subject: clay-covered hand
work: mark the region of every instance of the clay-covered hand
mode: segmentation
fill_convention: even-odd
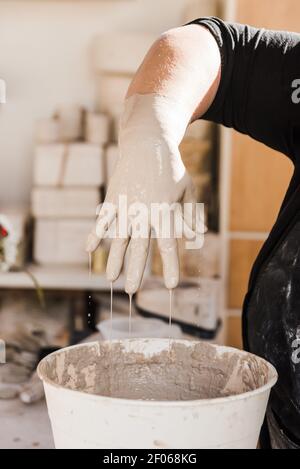
[[[125,291],[131,295],[139,289],[147,258],[151,233],[155,231],[162,260],[165,284],[168,289],[176,288],[179,280],[179,267],[176,236],[176,229],[172,230],[168,236],[153,214],[158,204],[165,204],[161,208],[164,219],[171,213],[168,208],[175,203],[190,202],[195,203],[191,179],[182,162],[178,147],[183,137],[190,118],[184,107],[179,103],[158,95],[133,95],[125,101],[124,111],[120,122],[119,145],[119,159],[109,184],[105,201],[100,211],[95,230],[88,236],[87,251],[92,252],[96,249],[110,226],[117,230],[111,245],[107,266],[107,278],[112,283],[120,275],[126,250],[129,246],[129,260],[126,275]],[[179,225],[179,217],[189,238],[193,236],[192,230],[197,226],[197,231],[203,233],[203,224],[196,222],[196,211],[187,210],[185,216],[175,208],[174,217],[170,217],[171,228]],[[124,221],[129,224],[124,228]]]

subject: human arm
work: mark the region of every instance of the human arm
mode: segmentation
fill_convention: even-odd
[[[178,147],[190,122],[203,114],[211,104],[217,91],[220,75],[220,54],[217,44],[208,30],[197,25],[192,25],[165,32],[153,45],[137,72],[129,88],[121,120],[119,145],[120,151],[120,158],[108,188],[106,200],[117,205],[118,195],[126,195],[129,203],[140,201],[148,206],[152,203],[166,203],[170,204],[183,200],[193,202],[191,181],[182,163]],[[126,279],[126,291],[133,294],[139,287],[143,273],[149,245],[149,237],[134,239],[129,235],[113,239],[107,266],[107,276],[109,281],[115,281],[121,270],[126,249],[130,245],[130,255]],[[176,287],[179,277],[179,270],[176,238],[163,239],[158,237],[158,243],[163,263],[165,283],[168,288]],[[95,250],[103,236],[103,232],[100,214],[100,225],[98,219],[97,232],[90,234],[87,248],[89,252]]]

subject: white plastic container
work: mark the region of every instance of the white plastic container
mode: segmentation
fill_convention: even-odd
[[[166,323],[160,320],[154,319],[149,319],[131,318],[131,331],[129,331],[129,318],[119,318],[108,319],[100,322],[97,326],[97,328],[101,333],[105,340],[114,339],[139,338],[168,338],[177,339],[181,337],[181,330],[179,326],[175,325],[170,326]]]
[[[31,196],[31,205],[32,215],[37,218],[95,218],[97,206],[100,202],[99,188],[60,188],[36,187],[32,189]]]
[[[89,219],[49,219],[39,218],[35,220],[34,231],[34,261],[41,265],[49,265],[49,266],[66,264],[70,266],[87,266],[88,262],[88,258],[85,249],[87,235],[91,230],[95,223],[93,218]]]
[[[220,310],[220,281],[216,279],[210,279],[202,278],[197,281],[188,279],[182,281],[173,293],[173,297],[172,320],[178,322],[182,325],[194,328],[199,328],[208,331],[216,331]],[[143,288],[136,294],[136,305],[140,313],[145,313],[149,316],[168,319],[169,318],[170,298],[169,292],[163,284],[158,287]]]
[[[201,342],[161,339],[133,339],[120,341],[81,344],[58,351],[44,358],[38,367],[38,374],[43,381],[56,448],[62,449],[121,448],[206,448],[255,449],[265,413],[270,390],[277,380],[277,374],[274,368],[264,360],[248,353],[225,347],[220,347]]]

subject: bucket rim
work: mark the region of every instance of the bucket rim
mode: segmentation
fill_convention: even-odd
[[[250,399],[258,395],[263,394],[272,389],[278,380],[278,374],[274,366],[269,362],[263,358],[249,352],[226,346],[214,344],[208,344],[217,349],[223,349],[224,352],[231,352],[254,357],[263,363],[267,366],[270,374],[270,378],[266,384],[256,389],[242,393],[225,397],[190,400],[183,401],[177,400],[164,401],[166,400],[142,400],[104,396],[100,394],[95,394],[89,393],[79,390],[67,388],[64,386],[55,382],[47,377],[43,371],[44,365],[50,357],[57,355],[67,350],[90,347],[105,343],[135,342],[148,341],[165,342],[169,343],[169,339],[154,338],[150,339],[132,338],[134,339],[118,339],[110,341],[108,340],[88,342],[72,345],[53,352],[42,359],[37,366],[37,373],[42,382],[53,388],[67,393],[71,393],[78,396],[80,395],[86,399],[109,402],[119,405],[128,405],[140,407],[142,406],[153,407],[196,407],[220,404],[229,404],[235,401]],[[180,343],[189,346],[208,342],[183,339],[171,339],[172,342]]]

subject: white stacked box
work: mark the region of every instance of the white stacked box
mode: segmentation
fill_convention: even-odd
[[[83,109],[78,106],[60,106],[54,117],[39,119],[36,124],[36,141],[41,144],[60,143],[58,142],[67,143],[74,142],[81,139],[84,131],[84,137],[87,142],[99,145],[103,145],[107,143],[109,136],[109,117],[105,114],[92,112],[88,112],[84,114]],[[82,125],[85,121],[85,127]]]
[[[55,115],[59,122],[60,136],[60,140],[64,142],[70,142],[78,140],[82,137],[83,131],[83,109],[77,105],[68,104],[59,106]]]
[[[46,187],[35,187],[32,192],[32,212],[35,218],[34,253],[34,260],[39,263],[44,265],[53,264],[63,264],[84,265],[88,265],[88,259],[85,250],[85,245],[88,234],[95,223],[96,209],[100,199],[98,187],[86,188],[64,188],[62,189]]]
[[[96,209],[99,203],[99,190],[97,187],[93,188],[80,189],[74,188],[65,188],[61,189],[57,188],[35,187],[32,192],[31,205],[32,203],[32,213],[34,217],[39,218],[93,218],[96,213]]]
[[[107,112],[114,117],[118,117],[122,112],[125,97],[133,76],[138,68],[147,52],[156,39],[156,35],[149,33],[103,33],[95,38],[93,46],[92,57],[95,71],[99,73],[97,87],[98,92],[97,101],[98,106],[101,111]]]
[[[69,220],[47,219],[37,219],[35,225],[34,258],[36,262],[46,265],[62,264],[77,265],[88,264],[88,259],[85,250],[85,246],[87,235],[92,228],[94,221],[89,219],[73,219]]]
[[[54,143],[59,142],[60,138],[60,124],[59,119],[55,118],[44,118],[38,120],[36,124],[36,142],[43,144],[50,144]]]
[[[64,144],[40,145],[36,147],[34,162],[34,184],[37,186],[62,186],[67,187],[74,186],[78,187],[87,186],[100,186],[105,183],[104,160],[103,149],[98,145],[87,143],[77,143],[68,145]]]
[[[54,117],[38,120],[36,134],[37,146],[35,151],[33,176],[34,184],[31,201],[32,205],[32,213],[35,218],[34,260],[42,264],[87,264],[88,260],[85,250],[85,245],[88,234],[95,222],[96,211],[100,201],[100,188],[106,183],[104,148],[109,139],[109,119],[107,115],[91,112],[85,113],[85,121],[83,110],[80,106],[74,105],[60,105]]]

